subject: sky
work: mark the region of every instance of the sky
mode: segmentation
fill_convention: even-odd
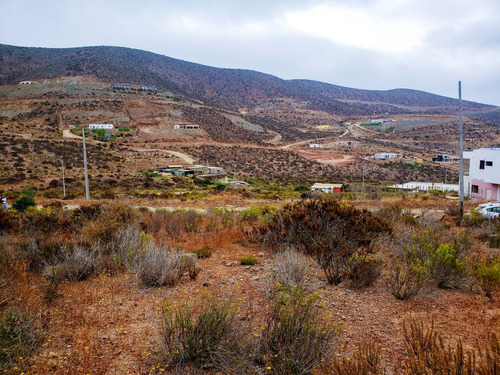
[[[309,79],[354,88],[384,90],[398,88],[410,88],[451,97],[458,97],[458,81],[462,81],[462,99],[500,106],[500,0],[202,0],[0,0],[0,43],[20,46],[57,48],[105,45],[136,48],[188,61],[216,67],[248,69],[270,74],[285,79]]]

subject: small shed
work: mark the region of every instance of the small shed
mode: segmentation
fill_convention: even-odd
[[[326,193],[340,193],[343,186],[343,184],[338,184],[320,183],[316,183],[311,187],[311,191],[320,191]]]

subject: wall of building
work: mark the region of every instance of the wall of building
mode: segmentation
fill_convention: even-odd
[[[500,148],[488,149],[484,148],[468,152],[464,152],[464,159],[469,159],[469,168],[468,175],[471,180],[478,180],[494,184],[500,184]],[[484,161],[484,168],[480,170],[481,161]],[[488,161],[493,165],[488,165]]]
[[[486,182],[480,180],[472,179],[470,181],[470,186],[464,187],[470,191],[470,196],[472,200],[500,200],[500,185]],[[477,186],[477,192],[474,192],[474,186]]]

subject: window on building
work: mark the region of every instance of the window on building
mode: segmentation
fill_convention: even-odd
[[[471,192],[474,193],[479,193],[479,190],[478,185],[471,185]]]
[[[493,162],[491,161],[487,161],[485,162],[486,166],[490,166],[489,167],[493,166]]]
[[[480,160],[479,167],[479,169],[485,169],[485,160]]]

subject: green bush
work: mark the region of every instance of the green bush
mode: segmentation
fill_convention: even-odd
[[[15,202],[12,206],[15,210],[20,211],[24,211],[28,208],[31,207],[35,207],[36,205],[34,198],[35,198],[35,190],[32,188],[26,188],[22,193],[21,197],[15,201]]]
[[[294,186],[293,190],[295,191],[306,192],[304,191],[309,191],[312,189],[308,186],[304,185],[296,185],[298,186]]]
[[[426,229],[412,235],[408,241],[402,244],[402,251],[400,255],[395,268],[391,274],[391,278],[389,283],[391,291],[398,299],[406,299],[416,294],[423,285],[427,277],[439,288],[456,288],[466,275],[465,263],[467,255],[471,246],[471,239],[466,235],[459,236],[447,242],[443,243],[440,237],[434,233],[431,229]]]
[[[254,221],[267,222],[273,215],[276,210],[276,207],[269,205],[265,205],[263,206],[252,206],[240,212],[240,219],[243,221]]]
[[[322,359],[328,359],[333,353],[332,339],[338,334],[339,328],[331,319],[326,310],[326,305],[319,301],[320,297],[319,293],[306,294],[303,288],[294,286],[282,288],[279,284],[274,290],[271,301],[271,310],[268,316],[266,324],[261,332],[257,348],[258,363],[266,369],[266,373],[281,374],[309,374],[315,366],[319,365]]]
[[[472,270],[472,274],[474,277],[477,284],[480,288],[485,294],[488,298],[493,299],[493,293],[500,289],[500,257],[496,256],[497,257],[491,257],[489,258],[485,257],[475,260],[471,262]]]
[[[453,242],[440,245],[430,257],[430,263],[429,267],[431,276],[437,284],[438,288],[449,289],[457,287],[460,281],[465,275],[465,262],[457,257],[458,247],[458,243]]]
[[[209,246],[205,246],[195,251],[199,259],[208,258],[212,255],[212,251],[210,247]]]
[[[258,261],[256,257],[252,256],[243,256],[245,257],[241,257],[239,261],[240,263],[240,265],[254,265],[258,263]]]
[[[192,306],[187,303],[175,309],[168,303],[162,304],[161,317],[161,330],[163,341],[165,346],[164,355],[167,361],[181,366],[190,363],[202,368],[216,368],[227,373],[246,373],[240,369],[245,365],[243,359],[248,352],[246,346],[249,341],[249,336],[241,327],[241,323],[236,317],[240,303],[235,301],[233,297],[223,298],[216,298],[206,291],[202,296],[199,312],[195,314]]]
[[[417,294],[423,286],[428,276],[428,270],[423,264],[413,263],[409,263],[402,265],[398,263],[392,269],[389,280],[389,288],[392,294],[399,300],[405,300]]]
[[[17,361],[21,357],[25,358],[34,354],[40,347],[42,339],[42,333],[35,325],[33,319],[28,315],[16,309],[11,309],[0,314],[0,364],[2,367],[11,365]]]

